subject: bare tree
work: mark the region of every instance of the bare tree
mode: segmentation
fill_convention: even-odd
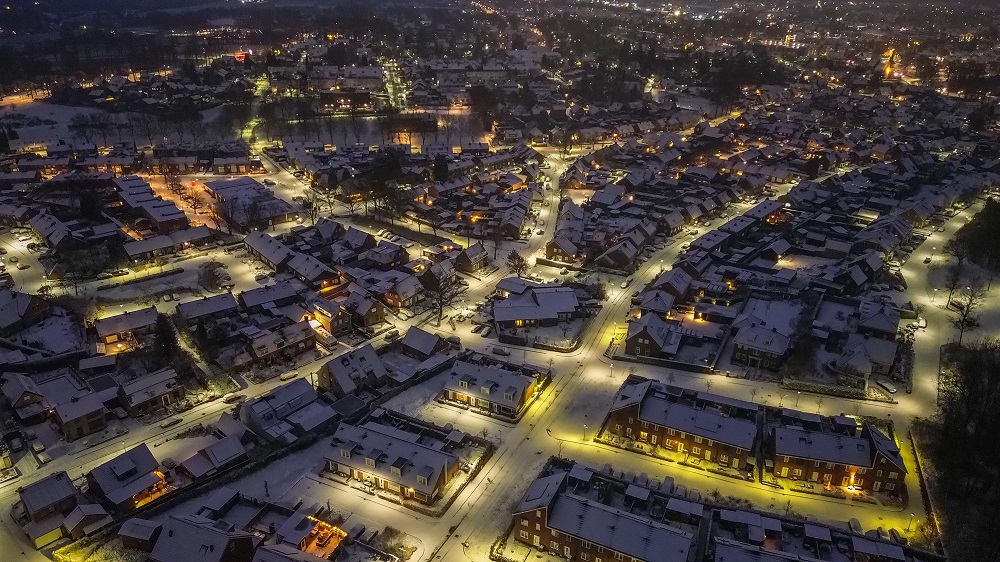
[[[439,283],[435,283],[432,287],[426,289],[425,293],[427,296],[429,306],[436,311],[436,316],[437,326],[440,326],[444,316],[444,310],[453,306],[456,302],[462,291],[463,287],[455,282],[444,286]]]
[[[952,326],[960,332],[957,342],[960,347],[965,333],[979,327],[979,317],[977,312],[985,303],[988,292],[981,282],[977,280],[965,288],[959,291],[954,303],[958,315],[951,320]]]
[[[199,193],[194,193],[190,195],[189,204],[190,208],[194,211],[196,215],[200,215],[199,209],[203,208],[205,205],[203,197]]]
[[[959,262],[948,267],[946,271],[945,287],[948,291],[947,305],[951,306],[952,298],[956,290],[961,286],[964,275],[964,266]]]
[[[365,122],[363,117],[359,111],[352,104],[348,114],[350,129],[354,136],[356,144],[360,144],[362,135],[365,129]]]

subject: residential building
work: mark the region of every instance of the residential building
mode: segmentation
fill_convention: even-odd
[[[899,493],[904,487],[904,478],[908,472],[897,444],[871,423],[865,422],[857,434],[853,420],[848,424],[840,423],[838,429],[812,430],[792,425],[782,425],[773,429],[768,440],[768,446],[773,463],[775,476],[819,483],[827,487],[848,487],[875,492]]]
[[[119,392],[119,399],[129,413],[133,417],[151,413],[165,408],[183,398],[185,391],[184,387],[178,381],[176,372],[171,368],[164,368],[122,385]]]
[[[100,343],[107,345],[123,342],[135,342],[137,338],[150,333],[155,325],[159,314],[154,305],[150,307],[106,317],[95,321],[94,326]]]
[[[370,343],[357,349],[340,355],[326,362],[317,372],[317,387],[322,390],[330,392],[339,397],[355,393],[360,390],[378,388],[387,382],[388,374],[384,365]]]
[[[402,497],[430,505],[436,501],[444,488],[455,476],[459,467],[458,458],[454,455],[418,442],[415,434],[370,422],[361,427],[344,424],[340,425],[333,437],[334,451],[326,457],[328,470],[349,476],[376,488],[397,493]]]
[[[150,502],[166,492],[166,483],[164,475],[158,470],[159,462],[154,458],[147,445],[143,443],[100,465],[86,474],[89,492],[102,497],[120,511],[129,511]]]
[[[757,464],[751,455],[758,435],[757,420],[759,408],[756,404],[668,385],[633,375],[628,377],[616,394],[602,429],[614,435],[646,444],[650,447],[658,447],[740,470],[747,470],[747,466]]]
[[[97,393],[90,392],[79,397],[75,396],[68,401],[58,404],[54,410],[54,418],[59,425],[64,437],[68,441],[72,441],[93,433],[101,431],[107,427],[105,416],[106,409],[102,400]]]
[[[456,361],[446,373],[446,378],[441,397],[446,400],[461,403],[482,412],[514,418],[518,418],[542,386],[543,381],[519,371],[509,370],[498,366],[473,364],[463,361]]]
[[[194,515],[183,516],[171,515],[166,521],[150,555],[150,562],[246,562],[252,558],[257,540],[253,534],[235,529],[233,525]]]
[[[567,473],[559,472],[533,481],[513,511],[515,539],[524,544],[569,560],[593,562],[629,561],[634,562],[687,561],[692,554],[694,538],[689,534],[660,522],[607,505],[581,497],[567,491]]]

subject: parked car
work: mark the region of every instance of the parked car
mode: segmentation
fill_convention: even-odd
[[[299,372],[297,371],[291,371],[283,373],[279,378],[279,380],[284,381],[288,381],[293,379],[299,376]]]
[[[268,178],[265,178],[262,183],[265,185],[270,186],[275,186],[276,182],[272,179]]]
[[[882,378],[876,379],[876,384],[884,390],[890,394],[896,394],[897,390],[896,386],[891,382],[887,380]]]
[[[931,263],[932,259],[930,256],[927,256],[923,261],[924,264],[928,264]]]
[[[39,441],[35,441],[31,443],[31,448],[33,452],[38,453],[45,451],[46,447]]]
[[[181,423],[182,419],[180,418],[170,418],[172,419],[165,420],[159,424],[159,428],[165,429]]]
[[[400,336],[399,331],[397,330],[392,330],[388,332],[387,332],[385,336],[385,340],[390,341],[392,341],[399,338]]]
[[[493,354],[501,356],[510,356],[510,351],[506,348],[498,346],[494,346],[492,349]]]
[[[229,404],[241,403],[247,399],[246,395],[242,394],[230,394],[223,397],[223,402]]]
[[[634,279],[630,276],[623,281],[620,286],[623,290],[630,286]]]
[[[492,327],[490,326],[485,326],[485,328],[480,332],[480,336],[485,338],[489,336],[492,332]]]
[[[13,438],[10,443],[11,450],[14,452],[21,452],[24,448],[24,443],[22,439],[18,438]]]
[[[477,324],[471,330],[473,334],[480,333],[486,326],[487,325],[481,324]]]
[[[47,452],[42,452],[37,455],[38,462],[43,465],[47,464],[52,461],[51,457]]]

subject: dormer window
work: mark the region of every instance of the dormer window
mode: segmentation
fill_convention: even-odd
[[[428,481],[427,477],[423,476],[418,476],[417,479],[419,483],[423,485],[427,485]]]
[[[515,399],[514,398],[513,394],[509,393],[505,393],[504,396],[505,400],[509,402],[513,401]]]
[[[490,393],[490,387],[486,386],[482,386],[481,389],[481,393],[484,395],[489,395]]]
[[[376,460],[373,458],[366,458],[366,465],[370,467],[375,468],[376,466]]]
[[[464,380],[460,380],[459,383],[460,388],[468,388],[468,382]]]
[[[401,476],[401,471],[399,467],[397,467],[393,466],[391,469],[391,473],[396,476]]]
[[[341,456],[344,458],[350,459],[351,457],[351,452],[347,449],[341,449],[340,452]]]

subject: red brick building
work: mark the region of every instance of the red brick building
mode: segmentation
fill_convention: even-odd
[[[692,536],[662,523],[566,492],[566,472],[557,473],[537,479],[530,486],[513,512],[515,539],[522,543],[566,559],[587,562],[659,562],[667,560],[688,560],[692,550]]]
[[[816,431],[794,426],[783,425],[772,430],[767,443],[767,449],[774,464],[774,476],[819,483],[828,488],[837,486],[848,487],[875,492],[899,493],[903,488],[907,469],[895,442],[871,424],[865,423],[857,436],[854,432]]]
[[[637,376],[630,376],[616,394],[603,428],[611,434],[644,443],[651,447],[661,447],[737,469],[756,464],[751,456],[758,433],[756,420],[758,413],[757,404],[671,386]]]

